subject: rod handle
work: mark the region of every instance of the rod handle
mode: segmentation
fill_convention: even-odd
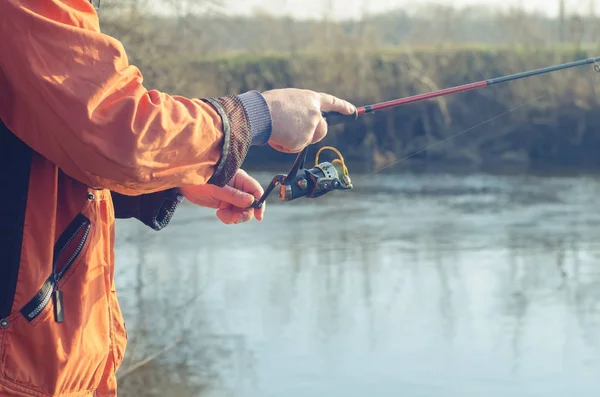
[[[322,116],[324,117],[326,121],[329,126],[334,125],[341,124],[346,122],[353,121],[357,120],[359,115],[356,109],[355,113],[348,115],[342,114],[338,112],[322,112]]]

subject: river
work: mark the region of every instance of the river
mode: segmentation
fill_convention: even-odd
[[[128,356],[122,370],[180,338],[184,339],[151,362],[170,390],[189,390],[172,395],[256,397],[477,396],[600,396],[600,177],[588,176],[405,174],[381,174],[366,180],[354,175],[355,191],[335,192],[316,200],[302,199],[281,204],[274,194],[268,203],[264,221],[231,226],[222,225],[211,210],[186,205],[179,209],[170,227],[157,233],[132,220],[117,221],[117,287],[129,334]],[[146,379],[138,395],[161,395]],[[257,174],[264,187],[272,174]],[[196,393],[189,392],[193,385],[202,385]],[[125,378],[131,384],[136,372]]]

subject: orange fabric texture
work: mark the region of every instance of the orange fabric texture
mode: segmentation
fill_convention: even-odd
[[[100,187],[131,195],[155,192],[188,184],[205,184],[213,173],[220,158],[223,141],[221,118],[212,106],[198,99],[190,99],[145,89],[140,71],[128,63],[126,54],[120,42],[100,32],[97,14],[86,0],[43,1],[35,0],[3,0],[0,4],[2,19],[0,26],[0,53],[3,76],[0,118],[28,145],[54,163],[72,177],[92,187]]]
[[[96,12],[87,0],[1,0],[0,5],[0,172],[0,244],[4,254],[0,267],[0,396],[79,396],[116,397],[115,373],[124,357],[127,337],[114,286],[114,217],[137,218],[158,231],[165,226],[181,198],[174,193],[177,186],[208,183],[225,184],[244,159],[252,134],[251,117],[237,97],[190,99],[145,89],[140,71],[128,63],[124,49],[118,41],[101,33]]]

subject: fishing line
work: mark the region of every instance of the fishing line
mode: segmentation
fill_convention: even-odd
[[[282,201],[290,201],[301,197],[316,198],[335,190],[349,190],[353,188],[352,182],[342,156],[335,148],[327,147],[337,152],[339,158],[331,162],[318,163],[318,154],[314,167],[309,169],[304,166],[307,155],[308,145],[297,156],[294,164],[287,174],[279,174],[274,177],[262,196],[252,204],[250,208],[261,208],[269,194],[277,187],[279,191],[279,196]],[[436,91],[364,106],[356,108],[354,114],[342,114],[338,112],[322,112],[323,117],[329,126],[357,120],[359,116],[416,102],[452,94],[474,90],[508,82],[584,65],[593,64],[596,72],[600,73],[600,57],[596,57],[547,67],[448,88]],[[526,102],[476,125],[435,143],[363,176],[359,180],[369,177],[434,147],[480,127],[490,122],[537,101],[548,94],[543,94],[530,101]]]
[[[362,180],[378,173],[397,164],[415,156],[441,144],[456,138],[459,136],[476,129],[488,123],[504,116],[522,108],[530,105],[534,103],[540,99],[548,95],[548,93],[539,96],[531,100],[521,104],[500,114],[495,116],[476,125],[468,128],[462,131],[444,139],[434,143],[422,149],[383,167],[361,177],[357,180]]]

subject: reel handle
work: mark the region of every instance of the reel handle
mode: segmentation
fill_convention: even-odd
[[[274,189],[276,187],[282,184],[286,180],[286,175],[281,174],[275,176],[259,200],[255,199],[253,203],[249,208],[261,209],[266,199],[271,193]]]

